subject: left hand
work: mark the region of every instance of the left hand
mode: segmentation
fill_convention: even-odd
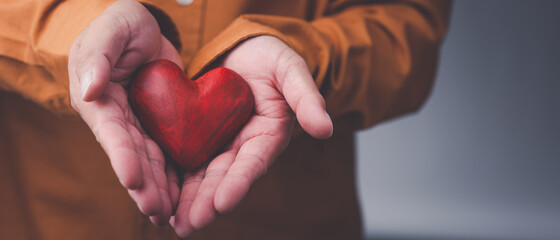
[[[252,183],[265,173],[274,160],[288,145],[296,118],[304,130],[315,138],[324,139],[330,137],[333,131],[332,121],[325,110],[325,103],[316,86],[305,62],[299,55],[283,42],[273,36],[260,36],[246,40],[233,49],[224,59],[223,66],[239,73],[249,84],[255,99],[254,114],[228,147],[205,167],[194,173],[184,173],[182,189],[175,215],[170,221],[179,236],[186,237],[196,230],[204,227],[213,221],[217,213],[229,212],[241,201],[248,191]]]
[[[71,105],[91,130],[107,155],[118,179],[143,213],[149,216],[154,223],[160,225],[168,223],[179,192],[175,179],[175,172],[168,170],[163,154],[159,147],[143,129],[130,108],[126,86],[133,72],[144,64],[157,59],[168,59],[182,67],[180,56],[173,46],[160,32],[157,21],[143,5],[133,0],[120,0],[113,3],[82,32],[74,42],[69,52],[68,67]]]

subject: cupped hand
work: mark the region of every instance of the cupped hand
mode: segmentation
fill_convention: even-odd
[[[325,110],[325,103],[316,86],[305,62],[299,55],[283,42],[274,37],[260,36],[246,40],[233,49],[223,60],[223,66],[236,71],[247,81],[255,97],[254,114],[226,149],[206,166],[195,173],[187,173],[183,176],[182,189],[176,213],[171,222],[179,236],[186,237],[196,230],[202,228],[212,222],[218,213],[222,213],[232,210],[246,194],[252,183],[265,173],[274,160],[288,145],[296,118],[305,131],[314,137],[321,139],[331,137],[333,129],[332,121]]]
[[[143,64],[156,59],[168,59],[182,66],[179,55],[170,42],[162,35],[155,19],[143,5],[131,0],[119,0],[113,4],[97,18],[80,34],[71,47],[68,66],[71,104],[90,128],[108,156],[117,177],[144,214],[149,215],[153,222],[160,225],[167,223],[172,213],[172,201],[176,202],[179,195],[175,171],[166,171],[165,159],[159,147],[144,131],[132,112],[127,100],[127,92],[125,87],[131,74]]]

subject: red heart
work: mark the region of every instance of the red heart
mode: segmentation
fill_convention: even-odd
[[[250,88],[243,78],[233,71],[226,68],[219,68],[212,70],[195,81],[189,79],[179,66],[168,60],[156,60],[142,67],[135,76],[130,88],[129,102],[135,114],[144,128],[168,155],[187,171],[193,171],[200,167],[208,160],[235,135],[248,119],[252,112],[254,100]]]

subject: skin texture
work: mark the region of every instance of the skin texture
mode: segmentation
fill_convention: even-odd
[[[225,213],[234,208],[245,195],[253,182],[263,175],[274,160],[287,146],[296,119],[304,130],[312,136],[321,139],[331,137],[333,129],[332,122],[325,110],[324,100],[318,90],[303,59],[283,42],[273,37],[262,36],[249,39],[236,46],[223,60],[223,66],[233,70],[245,79],[254,96],[254,110],[247,123],[226,147],[223,153],[217,156],[207,165],[195,172],[182,173],[174,164],[167,164],[161,150],[143,129],[130,107],[126,88],[132,73],[142,65],[157,59],[167,59],[183,67],[177,52],[161,34],[156,21],[141,4],[130,0],[122,0],[114,3],[85,30],[78,37],[70,50],[68,70],[72,106],[88,125],[107,154],[117,177],[144,214],[148,215],[155,224],[161,225],[170,222],[179,236],[184,237],[212,222],[218,213]]]
[[[219,68],[212,70],[195,81],[189,80],[180,67],[168,60],[157,60],[142,67],[136,75],[130,87],[129,100],[133,110],[143,126],[153,139],[161,146],[164,151],[184,169],[191,172],[201,167],[206,161],[211,159],[240,129],[246,122],[252,113],[254,100],[250,89],[246,82],[236,73],[226,68]]]

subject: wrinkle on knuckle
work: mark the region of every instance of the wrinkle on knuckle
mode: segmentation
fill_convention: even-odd
[[[93,49],[89,49],[85,47],[81,48],[80,47],[80,51],[77,54],[77,65],[83,64],[87,62],[88,60],[92,59],[95,54],[98,54]]]
[[[241,180],[244,185],[251,185],[252,181],[253,182],[252,178],[245,173],[241,172],[233,171],[232,172],[228,172],[228,175],[230,175],[230,177],[237,178],[235,179]]]
[[[256,180],[257,179],[261,176],[265,174],[268,170],[269,165],[267,160],[258,154],[252,153],[245,153],[246,157],[252,158],[252,166],[253,164],[252,170],[248,171],[236,171],[232,172],[232,175],[236,176],[241,178],[249,184]]]
[[[286,71],[295,67],[307,67],[307,66],[303,58],[292,49],[288,47],[287,47],[281,51],[278,56],[278,65],[282,70]]]
[[[287,86],[297,86],[299,85],[297,81],[303,79],[304,71],[308,71],[307,63],[298,55],[294,53],[295,54],[286,59],[279,65],[279,69],[278,74],[282,80],[280,88],[283,93]]]
[[[221,168],[219,169],[211,169],[207,170],[204,176],[204,178],[210,178],[223,177],[227,173],[227,169]]]

